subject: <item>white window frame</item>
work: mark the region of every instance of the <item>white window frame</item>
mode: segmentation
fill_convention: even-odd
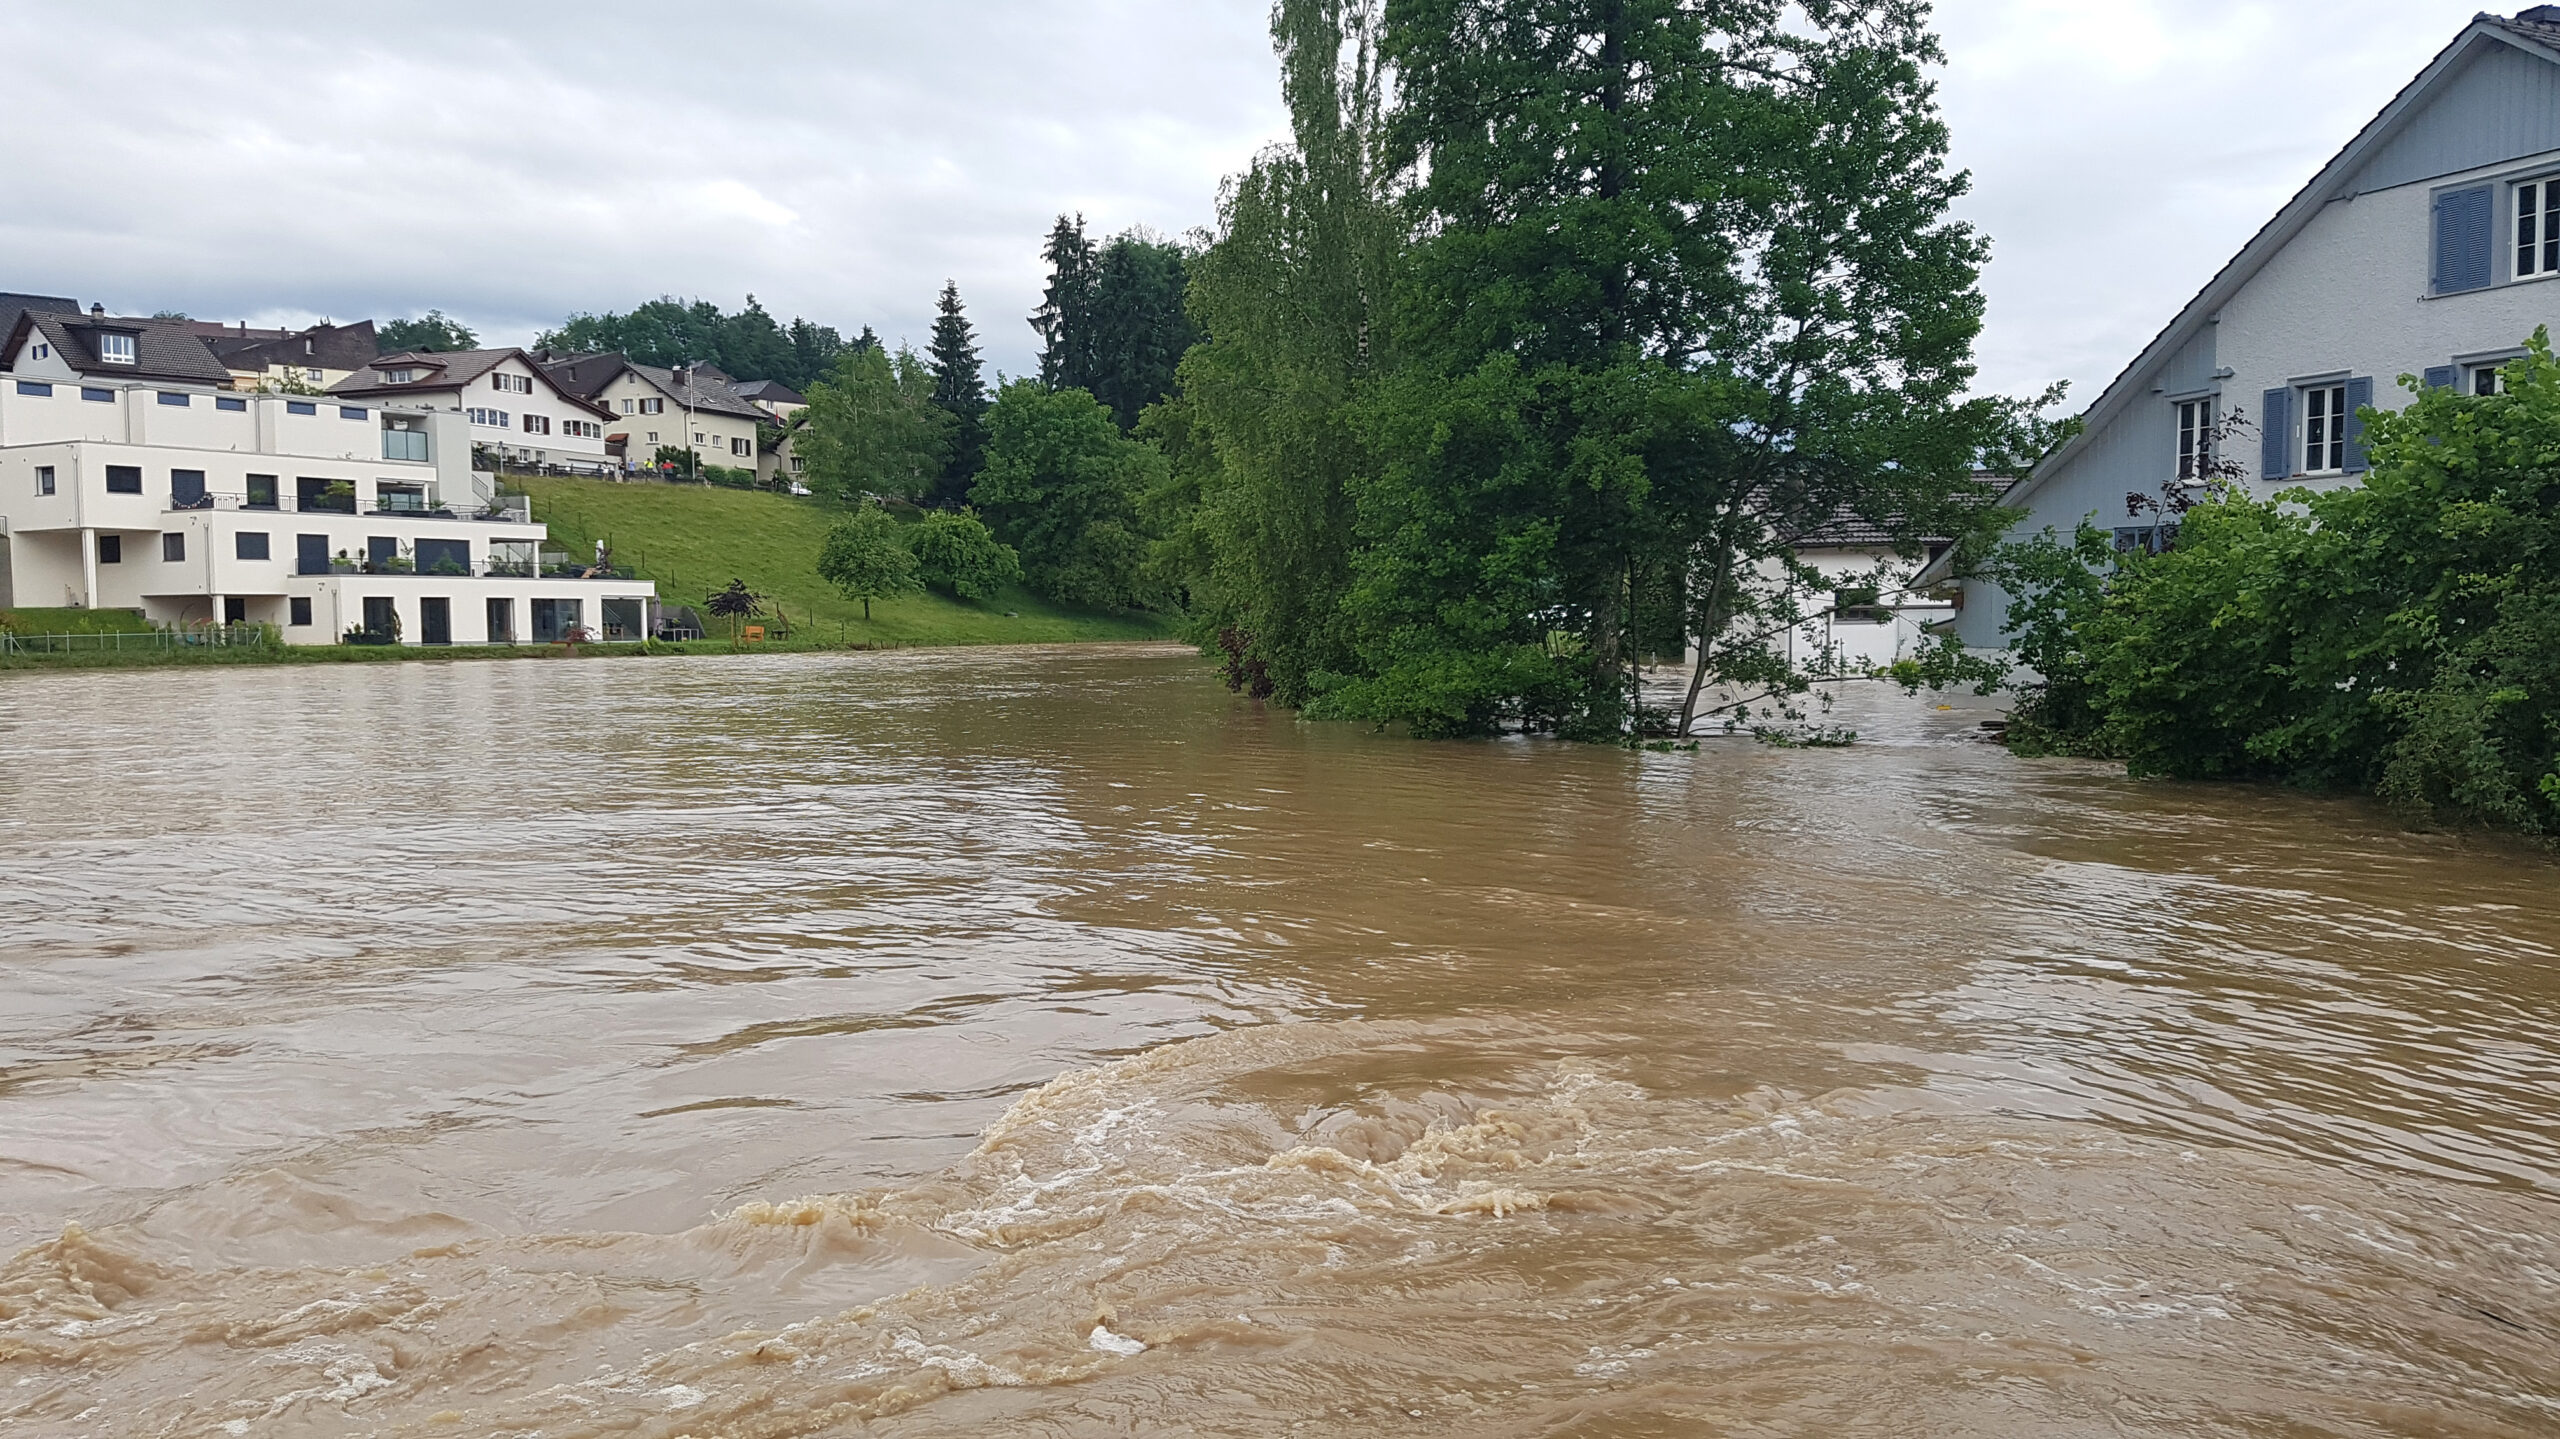
[[[50,359],[52,352],[49,343],[37,342],[32,346],[31,355],[32,360],[41,360]]]
[[[135,335],[110,333],[98,335],[99,357],[102,363],[133,365],[137,363],[137,343]]]
[[[733,436],[730,440],[730,450],[732,457],[743,457],[752,455],[752,444],[750,440],[738,438]]]
[[[2343,381],[2303,387],[2298,393],[2303,413],[2300,454],[2304,475],[2333,475],[2346,473],[2347,433],[2353,418],[2347,407],[2347,382]]]
[[[2214,458],[2212,429],[2216,419],[2216,397],[2204,397],[2173,402],[2177,431],[2177,480],[2181,483],[2200,483],[2208,477]]]
[[[2520,181],[2510,187],[2511,208],[2514,218],[2512,255],[2514,263],[2513,278],[2519,280],[2539,278],[2560,273],[2560,172]]]

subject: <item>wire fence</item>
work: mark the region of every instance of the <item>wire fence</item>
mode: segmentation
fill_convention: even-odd
[[[283,643],[279,627],[267,624],[244,623],[240,624],[151,630],[52,634],[20,634],[0,629],[0,655],[90,652],[145,652],[214,647],[273,647]]]

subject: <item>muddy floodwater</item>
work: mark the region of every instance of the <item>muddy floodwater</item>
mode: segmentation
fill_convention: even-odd
[[[2364,806],[2276,792],[2135,783],[2090,764],[2020,761],[1978,740],[1980,713],[1876,694],[1849,703],[1856,748],[1647,754],[1538,743],[1419,744],[1263,710],[1172,649],[9,675],[0,703],[0,1436],[1356,1435],[1603,1436],[2556,1435],[2560,1417],[2560,863],[2491,842],[2406,834]]]

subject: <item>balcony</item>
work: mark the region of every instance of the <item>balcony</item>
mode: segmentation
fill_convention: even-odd
[[[407,559],[351,556],[315,560],[307,557],[297,560],[296,573],[302,576],[350,576],[434,580],[473,578],[536,580],[592,580],[631,581],[637,578],[628,568],[560,565],[538,565],[532,561],[504,559],[476,560],[467,566],[448,561],[422,568]]]
[[[428,434],[423,430],[385,428],[382,433],[383,450],[382,458],[387,461],[427,463],[430,459]]]

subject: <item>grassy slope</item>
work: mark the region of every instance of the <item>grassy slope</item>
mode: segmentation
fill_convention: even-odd
[[[821,501],[754,491],[557,478],[516,479],[533,497],[535,518],[547,524],[553,543],[577,557],[588,556],[599,537],[612,547],[614,561],[656,582],[663,601],[702,608],[705,596],[735,578],[779,604],[802,642],[937,645],[1157,639],[1171,634],[1170,624],[1155,616],[1106,614],[1060,608],[1017,588],[985,606],[933,593],[877,602],[867,623],[860,602],[845,600],[816,575],[816,562],[825,534],[842,513]]]
[[[22,607],[0,612],[6,627],[25,635],[87,634],[100,633],[150,633],[155,628],[135,610],[101,609],[96,610]]]

